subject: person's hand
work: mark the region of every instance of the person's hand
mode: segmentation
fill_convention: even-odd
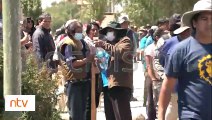
[[[31,39],[30,35],[26,32],[23,31],[25,40],[27,42],[31,40]]]
[[[102,47],[104,43],[104,41],[97,39],[99,40],[94,40],[95,47]]]
[[[93,54],[88,54],[86,57],[86,61],[88,62],[92,62],[94,59],[95,55]]]
[[[28,41],[25,45],[25,46],[30,47],[32,46],[32,42],[30,41]]]

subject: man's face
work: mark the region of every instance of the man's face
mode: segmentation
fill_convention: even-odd
[[[193,21],[193,25],[195,29],[196,27],[196,31],[199,35],[200,34],[204,36],[212,37],[212,12],[202,12],[197,19],[197,21]]]
[[[50,29],[51,25],[51,18],[47,17],[49,18],[44,18],[40,23],[41,26],[46,29]]]
[[[164,31],[169,30],[169,22],[167,22],[162,24],[158,27],[160,28],[164,30]]]
[[[189,27],[188,29],[179,34],[181,39],[183,40],[187,38],[191,35],[191,29]]]
[[[129,23],[130,22],[126,21],[121,24],[121,28],[126,29],[128,29]]]

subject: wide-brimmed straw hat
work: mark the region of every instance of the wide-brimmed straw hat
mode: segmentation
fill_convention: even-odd
[[[191,28],[191,21],[192,17],[196,14],[204,11],[208,11],[211,12],[212,10],[212,4],[211,0],[200,0],[194,5],[193,10],[194,11],[189,11],[183,14],[182,19],[183,24],[187,26],[190,26]]]
[[[186,30],[190,28],[190,27],[185,25],[181,22],[178,23],[176,23],[181,25],[180,28],[176,29],[173,33],[176,35],[180,34]]]
[[[120,24],[114,21],[110,21],[112,22],[108,22],[110,23],[104,28],[99,31],[100,34],[105,35],[107,34],[108,30],[109,29],[113,29],[119,33],[122,34],[120,33],[126,34],[127,30],[127,29],[120,28]]]

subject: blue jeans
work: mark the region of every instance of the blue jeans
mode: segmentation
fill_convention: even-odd
[[[68,103],[67,105],[69,109],[70,120],[86,120],[86,105],[88,101],[87,99],[88,99],[91,86],[90,82],[92,81],[81,81],[83,82],[79,82],[73,83],[69,82],[67,88]]]

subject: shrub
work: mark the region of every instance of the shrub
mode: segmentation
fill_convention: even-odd
[[[48,71],[45,66],[44,66],[42,70],[38,72],[37,65],[34,57],[31,55],[27,60],[26,68],[25,72],[22,73],[22,94],[25,95],[35,95],[36,101],[35,100],[36,109],[35,111],[23,112],[22,117],[21,115],[21,120],[60,120],[59,111],[58,112],[55,108],[55,106],[57,102],[57,94],[56,96],[55,91],[57,88],[57,79],[51,79],[49,76]]]

